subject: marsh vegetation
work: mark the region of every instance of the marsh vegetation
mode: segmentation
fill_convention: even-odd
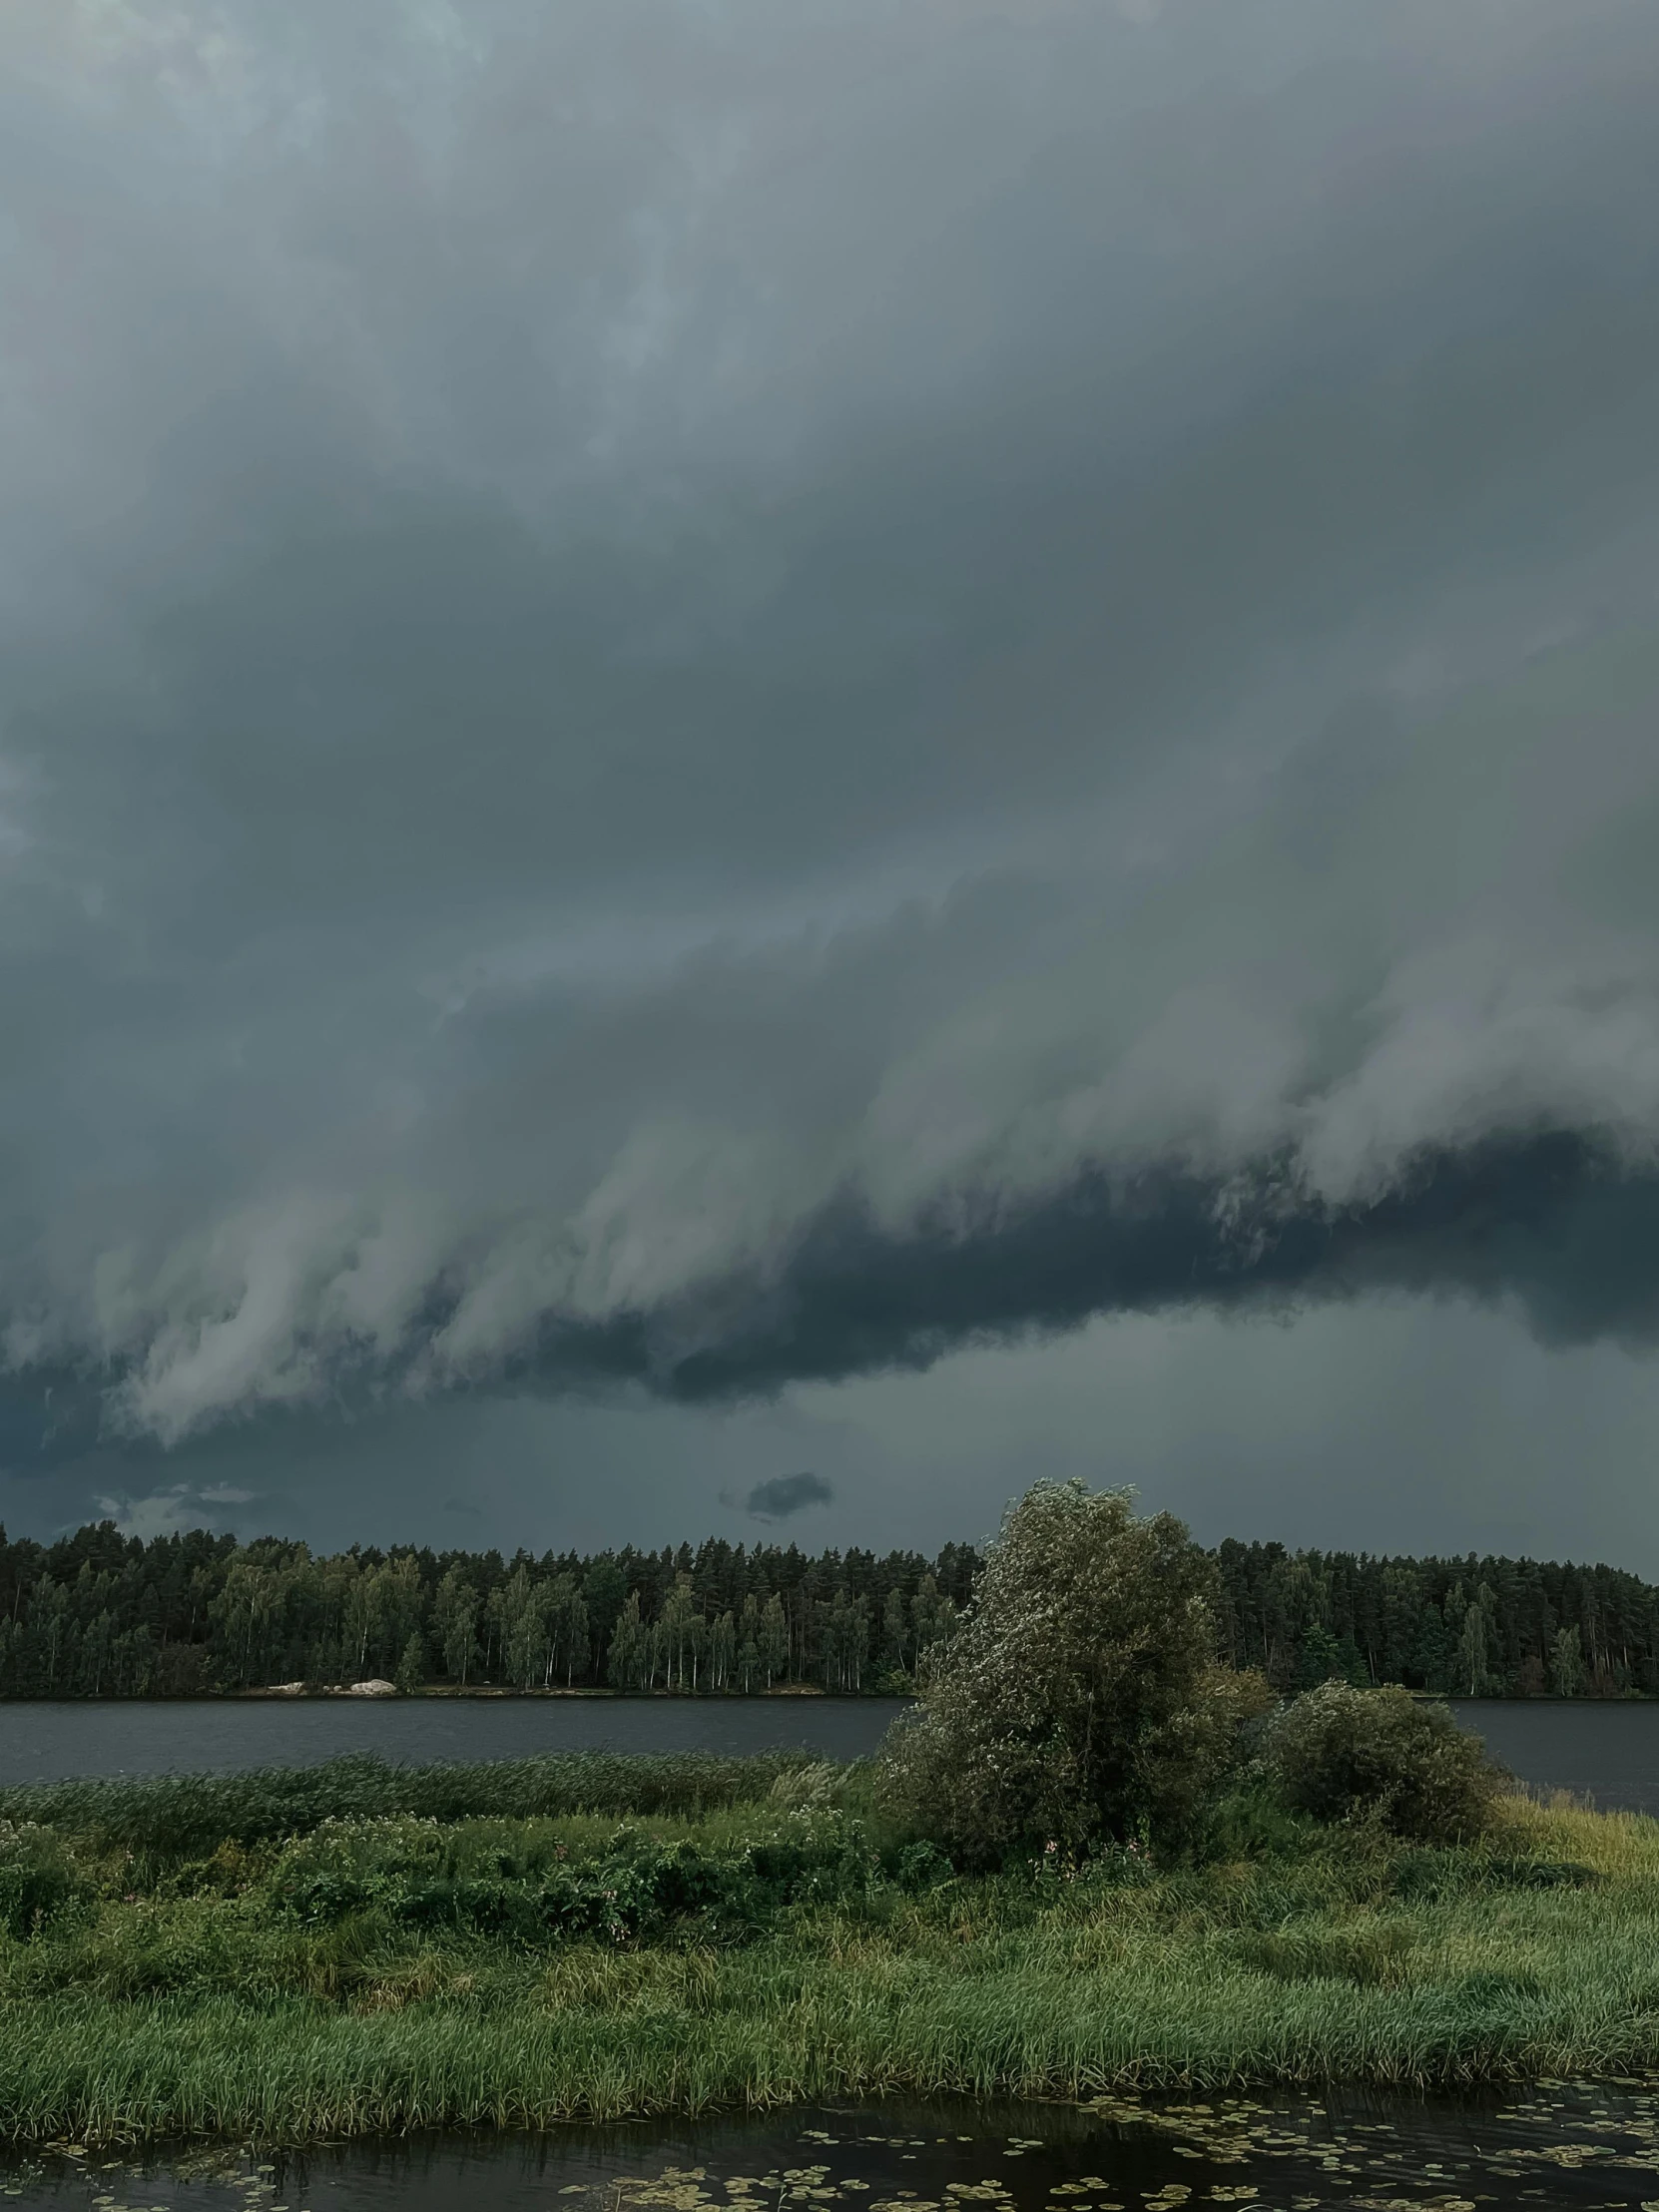
[[[1288,1706],[1211,1656],[1206,1578],[1176,1524],[1139,1521],[1122,1498],[1045,1488],[1011,1515],[962,1632],[942,1649],[921,1708],[873,1763],[573,1756],[480,1767],[393,1769],[363,1758],[299,1772],[55,1785],[0,1794],[0,2129],[16,2137],[226,2134],[288,2138],[458,2123],[495,2124],[915,2092],[1081,2097],[1134,2088],[1348,2079],[1406,2084],[1637,2068],[1659,2061],[1659,1824],[1520,1799],[1437,1708],[1334,1682]],[[997,1651],[1017,1629],[1023,1664]]]

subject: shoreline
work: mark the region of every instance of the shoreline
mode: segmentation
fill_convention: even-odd
[[[454,1686],[435,1683],[410,1692],[390,1686],[371,1694],[353,1685],[263,1686],[223,1690],[197,1689],[173,1694],[149,1692],[141,1696],[77,1694],[57,1696],[0,1692],[0,1712],[7,1706],[219,1706],[244,1702],[600,1702],[740,1706],[772,1702],[807,1701],[853,1705],[915,1702],[915,1692],[892,1689],[862,1691],[827,1690],[815,1684],[780,1685],[767,1691],[626,1690],[594,1685],[525,1690],[503,1685]],[[1465,1708],[1604,1710],[1659,1704],[1659,1695],[1636,1691],[1566,1698],[1546,1693],[1504,1696],[1410,1690],[1406,1693],[1421,1703]]]
[[[399,1690],[394,1684],[373,1681],[356,1684],[326,1685],[272,1685],[198,1695],[202,1702],[379,1698],[437,1702],[514,1700],[523,1701],[604,1701],[718,1703],[745,1703],[797,1699],[843,1699],[849,1702],[881,1701],[905,1696],[896,1692],[830,1692],[811,1684],[781,1685],[766,1691],[625,1690],[595,1685],[525,1689],[493,1684],[459,1687],[443,1684],[424,1685],[415,1691]],[[169,1699],[143,1702],[192,1702]],[[135,1702],[113,1699],[95,1702]]]
[[[137,1697],[79,1694],[54,1697],[0,1693],[0,1714],[8,1707],[85,1708],[227,1706],[252,1702],[279,1704],[365,1703],[430,1704],[575,1702],[733,1707],[786,1703],[808,1703],[856,1706],[915,1703],[915,1693],[886,1690],[878,1692],[828,1691],[807,1684],[754,1692],[655,1690],[640,1691],[590,1687],[527,1691],[491,1685],[456,1690],[444,1685],[413,1692],[390,1690],[369,1693],[346,1686],[309,1687],[300,1692],[279,1686],[220,1691],[196,1689],[186,1693]]]

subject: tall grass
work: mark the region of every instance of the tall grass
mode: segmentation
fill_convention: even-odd
[[[1083,2096],[1115,2088],[1350,2079],[1406,2084],[1643,2068],[1659,2063],[1659,1823],[1513,1802],[1481,1851],[1417,1851],[1367,1834],[1313,1835],[1272,1857],[1150,1873],[1126,1862],[1073,1884],[1033,1874],[906,1885],[865,1849],[866,1881],[824,1898],[804,1889],[754,1940],[717,1943],[694,1914],[652,1942],[504,1939],[464,1925],[408,1926],[382,1901],[310,1925],[281,1909],[283,1870],[315,1862],[323,1841],[219,1855],[223,1888],[160,1880],[145,1897],[104,1896],[19,1941],[0,1940],[0,2130],[15,2136],[228,2133],[285,2138],[440,2124],[539,2125],[553,2120],[913,2091]],[[502,1881],[527,1882],[562,1849],[568,1862],[621,1849],[614,1825],[590,1812],[513,1828],[499,1813],[438,1835],[407,1819],[352,1827],[340,1848],[387,1873],[434,1854],[471,1879],[493,1862]],[[659,1846],[750,1865],[769,1843],[857,1857],[845,1815],[752,1802],[703,1821],[668,1813],[639,1820]]]
[[[578,1813],[687,1815],[766,1799],[781,1776],[810,1764],[806,1753],[732,1757],[704,1754],[627,1755],[581,1751],[479,1764],[390,1765],[372,1753],[347,1755],[307,1769],[268,1769],[221,1775],[182,1774],[133,1779],[70,1781],[0,1788],[0,1820],[32,1823],[154,1856],[189,1856],[228,1841],[245,1845],[309,1831],[329,1819],[414,1816],[447,1822],[483,1816],[522,1818]]]

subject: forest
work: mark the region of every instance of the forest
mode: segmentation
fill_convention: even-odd
[[[982,1562],[972,1545],[948,1544],[937,1556],[852,1549],[810,1555],[793,1543],[544,1554],[360,1548],[317,1556],[300,1542],[190,1531],[140,1540],[105,1520],[46,1545],[0,1536],[0,1697],[210,1696],[299,1684],[319,1689],[380,1677],[407,1692],[438,1689],[750,1695],[809,1690],[841,1695],[907,1695],[923,1653],[954,1630]],[[1463,1695],[1614,1697],[1659,1694],[1659,1587],[1604,1565],[1565,1565],[1499,1557],[1403,1558],[1226,1541],[1212,1552],[1221,1657],[1288,1692],[1331,1678]]]

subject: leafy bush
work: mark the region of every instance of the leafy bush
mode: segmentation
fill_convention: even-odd
[[[1477,1740],[1460,1729],[1446,1706],[1422,1703],[1400,1688],[1362,1690],[1333,1680],[1293,1701],[1269,1730],[1263,1753],[1268,1771],[1287,1805],[1324,1822],[1373,1819],[1391,1834],[1420,1843],[1451,1844],[1472,1841],[1488,1828],[1494,1804],[1507,1779]]]
[[[1077,1483],[1036,1485],[1009,1510],[960,1630],[926,1656],[919,1709],[891,1729],[876,1774],[885,1812],[940,1844],[964,1867],[987,1866],[1053,1845],[1072,1860],[1113,1839],[1182,1840],[1236,1758],[1240,1723],[1268,1700],[1259,1678],[1230,1676],[1214,1666],[1213,1565],[1172,1515],[1138,1518],[1123,1492],[1095,1493]]]
[[[0,1819],[0,1928],[14,1937],[27,1938],[80,1903],[89,1888],[64,1842],[49,1830],[32,1824],[16,1825]]]

